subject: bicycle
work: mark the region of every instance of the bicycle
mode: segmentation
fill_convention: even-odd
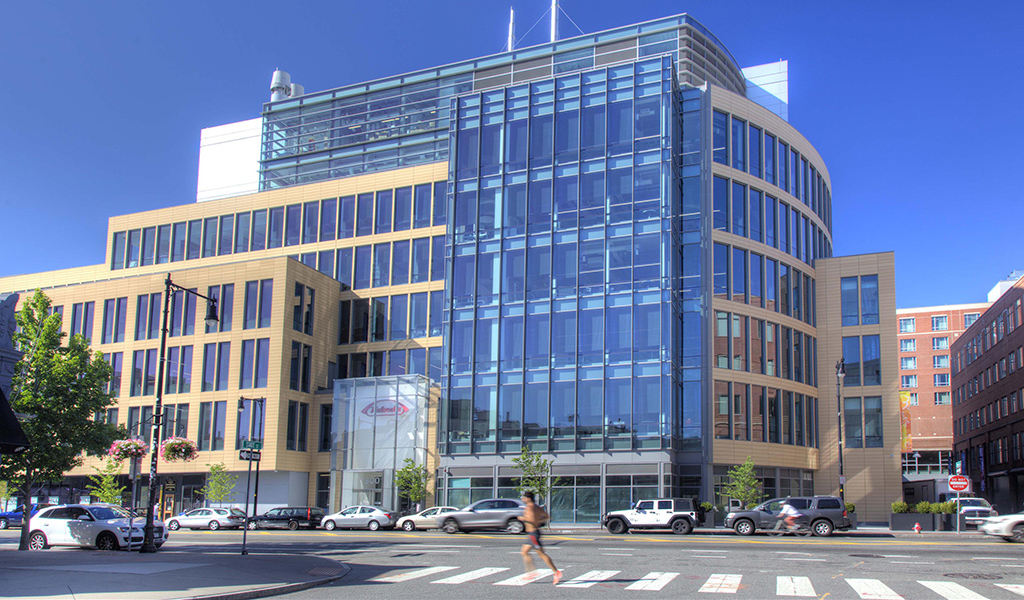
[[[783,518],[779,518],[772,529],[767,530],[768,534],[775,537],[779,537],[784,535],[791,534],[803,537],[808,537],[812,535],[813,531],[807,523],[801,521],[794,526],[787,526]]]

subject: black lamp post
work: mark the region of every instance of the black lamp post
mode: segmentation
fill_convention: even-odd
[[[839,360],[836,365],[837,398],[838,438],[838,456],[839,478],[839,495],[845,509],[845,479],[843,461],[843,422],[842,417],[843,413],[841,387],[843,379],[846,375],[844,358]]]
[[[206,324],[213,325],[219,322],[217,311],[217,299],[208,297],[197,292],[177,285],[173,283],[168,272],[165,281],[164,300],[162,317],[161,338],[159,349],[159,367],[157,380],[156,399],[153,414],[152,437],[153,442],[148,489],[149,493],[143,544],[139,551],[143,553],[155,553],[157,549],[154,542],[154,512],[156,496],[156,482],[158,455],[158,446],[162,416],[162,403],[169,310],[169,302],[172,289],[197,296],[207,300],[207,311],[205,319]]]
[[[260,441],[262,441],[262,433],[263,429],[262,422],[265,398],[250,398],[240,397],[238,401],[238,412],[241,413],[245,410],[245,402],[248,401],[251,407],[258,403],[260,410],[260,426],[257,428],[256,424],[255,413],[250,410],[249,423],[249,433],[248,440],[253,441],[255,432],[260,432]],[[246,516],[243,528],[243,538],[241,554],[247,555],[246,543],[250,520],[249,509],[249,484],[251,479],[252,465],[253,460],[248,460],[248,468],[246,490],[245,499],[246,497],[245,512]],[[257,464],[256,495],[253,498],[253,513],[257,512],[259,469],[259,460]]]

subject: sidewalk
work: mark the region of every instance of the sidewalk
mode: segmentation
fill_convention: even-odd
[[[113,599],[165,600],[195,598],[210,600],[245,600],[298,591],[333,581],[345,575],[350,568],[338,562],[319,557],[275,554],[241,554],[188,553],[163,551],[153,554],[51,549],[43,552],[20,552],[16,550],[0,550],[0,594],[5,598],[88,600]]]

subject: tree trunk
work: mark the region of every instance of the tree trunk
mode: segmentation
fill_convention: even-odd
[[[23,510],[22,523],[19,544],[19,551],[25,551],[29,550],[30,521],[31,515],[31,507],[32,507],[30,494],[32,482],[26,472],[25,485],[21,490],[23,498]]]

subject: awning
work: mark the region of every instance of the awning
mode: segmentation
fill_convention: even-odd
[[[2,388],[0,388],[0,454],[15,454],[23,452],[27,450],[29,446],[29,442],[16,417],[4,393]]]

